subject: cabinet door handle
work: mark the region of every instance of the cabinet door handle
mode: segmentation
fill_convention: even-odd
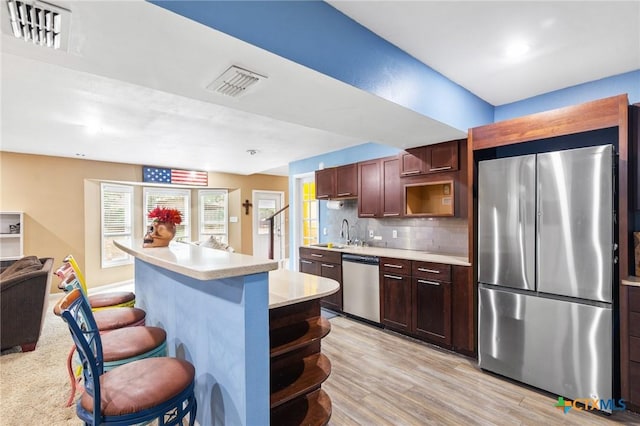
[[[384,266],[384,267],[388,267],[393,268],[401,269],[404,267],[400,265],[390,264],[385,263]]]
[[[430,273],[438,274],[442,273],[438,270],[429,269],[423,268],[418,268],[418,271]]]
[[[422,171],[418,170],[413,170],[415,171],[409,171],[403,172],[400,174],[404,176],[418,174]]]
[[[362,217],[374,217],[375,215],[376,214],[362,213],[359,215]]]
[[[437,282],[433,281],[421,280],[417,280],[418,283],[432,285],[436,286],[440,286],[441,284]]]
[[[301,259],[300,262],[303,263],[308,264],[312,264],[313,262],[306,260]]]
[[[401,214],[397,213],[386,213],[382,215],[386,217],[394,216],[398,216]]]
[[[352,193],[351,192],[347,192],[345,193],[338,193],[337,196],[345,196],[352,195]]]
[[[316,199],[330,198],[329,197],[329,195],[316,195]]]
[[[322,263],[321,265],[322,267],[333,268],[336,266],[334,265],[326,264]]]
[[[403,278],[399,276],[384,274],[383,276],[386,278],[388,278],[396,280],[402,280]]]
[[[316,257],[320,257],[320,258],[324,257],[324,255],[313,253],[311,253],[311,256]]]
[[[452,169],[452,166],[446,166],[444,167],[430,168],[430,171],[440,171]]]

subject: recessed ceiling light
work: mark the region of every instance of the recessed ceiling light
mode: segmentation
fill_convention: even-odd
[[[93,122],[94,123],[89,123],[85,125],[85,129],[88,134],[94,135],[103,132],[103,128],[102,127],[99,123]]]
[[[508,58],[516,59],[522,57],[528,53],[530,49],[530,45],[523,41],[519,40],[520,41],[515,41],[509,44],[506,49],[505,53]]]

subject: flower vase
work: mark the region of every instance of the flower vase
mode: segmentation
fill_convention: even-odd
[[[148,231],[144,238],[143,247],[167,247],[172,239],[174,238],[176,231],[176,225],[169,222],[154,222],[148,227]]]

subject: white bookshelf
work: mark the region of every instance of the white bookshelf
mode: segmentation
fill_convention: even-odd
[[[23,237],[24,231],[23,212],[11,212],[5,211],[0,213],[0,260],[15,260],[23,257]],[[19,223],[20,225],[20,230],[18,233],[12,232],[10,225],[15,225]]]

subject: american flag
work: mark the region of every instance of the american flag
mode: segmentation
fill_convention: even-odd
[[[163,168],[143,166],[143,182],[176,184],[187,185],[208,186],[208,172]]]

